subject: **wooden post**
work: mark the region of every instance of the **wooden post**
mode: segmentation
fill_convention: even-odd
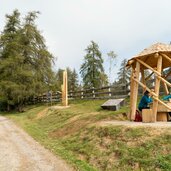
[[[52,90],[50,92],[51,94],[50,99],[50,103],[52,107]]]
[[[94,87],[92,87],[92,91],[93,99],[95,98],[95,94]]]
[[[166,83],[164,82],[163,82],[165,94],[168,95],[169,93],[169,91]]]
[[[146,83],[144,73],[144,69],[141,69],[141,77],[142,75],[141,80],[144,85],[146,85]],[[143,88],[143,93],[145,90],[145,88]]]
[[[111,97],[112,93],[111,95],[111,87],[108,88],[109,93],[109,97]]]
[[[156,122],[157,114],[158,100],[154,99],[153,104],[153,109],[152,107],[153,113],[153,122]],[[157,95],[157,99],[159,95],[160,83],[160,77],[159,79],[157,75],[156,77],[155,86],[155,94]],[[161,74],[162,68],[162,56],[160,55],[158,55],[157,68],[157,72]]]
[[[82,88],[81,95],[81,99],[85,98],[84,97],[84,93]]]
[[[63,79],[62,92],[62,105],[64,106],[68,106],[68,88],[67,75],[67,71],[65,71],[67,70],[63,71]]]
[[[132,68],[131,76],[130,85],[130,111],[128,116],[128,120],[129,118],[131,120],[132,106],[133,92],[134,83],[135,83],[134,79],[133,79],[135,71],[133,67]]]
[[[131,116],[131,120],[134,120],[135,118],[136,107],[137,103],[138,89],[138,83],[133,80],[135,79],[132,79],[130,80],[134,82],[130,84],[132,84],[131,87],[131,114],[130,112]],[[137,60],[136,62],[135,75],[133,72],[133,77],[134,77],[139,80],[140,66],[140,64]]]

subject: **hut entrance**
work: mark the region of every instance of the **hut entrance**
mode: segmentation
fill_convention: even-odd
[[[164,85],[164,89],[166,94],[169,94],[169,89],[167,88],[171,87],[171,84],[167,79],[168,76],[171,75],[171,71],[166,74],[163,72],[166,68],[171,67],[171,45],[169,45],[161,43],[157,43],[144,50],[138,55],[129,60],[128,61],[127,66],[132,68],[131,82],[130,89],[131,90],[130,95],[130,120],[134,120],[135,118],[136,109],[137,103],[138,90],[139,84],[144,90],[148,90],[152,95],[153,101],[152,107],[151,105],[153,119],[152,117],[152,122],[156,122],[157,120],[158,107],[161,105],[165,111],[162,112],[171,112],[171,105],[169,105],[163,101],[159,99],[159,94],[161,83]],[[148,87],[146,83],[148,79],[149,79],[151,75],[154,75],[154,88],[153,86],[154,91],[152,91],[152,88]],[[145,70],[150,70],[151,72],[149,76],[145,78],[144,74]]]

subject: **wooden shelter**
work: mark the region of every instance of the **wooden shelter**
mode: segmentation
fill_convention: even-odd
[[[170,71],[167,75],[163,75],[163,70],[168,67],[171,67],[171,45],[161,43],[157,43],[144,50],[141,53],[129,60],[128,59],[127,67],[131,67],[132,69],[131,82],[130,90],[131,88],[130,97],[130,120],[134,120],[135,118],[136,108],[137,104],[138,88],[139,85],[143,87],[144,90],[148,90],[152,95],[153,99],[152,112],[153,118],[153,122],[155,122],[157,117],[157,112],[158,104],[160,104],[167,108],[167,109],[171,110],[171,106],[168,105],[161,100],[159,98],[159,93],[161,81],[164,85],[164,88],[167,95],[169,92],[167,87],[171,87],[171,83],[166,80],[166,79],[170,74],[171,76],[171,72]],[[146,81],[150,78],[153,73],[155,76],[154,92],[153,90],[146,86]],[[147,68],[153,72],[148,76],[145,79],[144,72]]]

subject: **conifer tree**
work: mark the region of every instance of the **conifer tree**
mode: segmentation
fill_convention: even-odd
[[[77,74],[75,69],[71,70],[68,66],[67,68],[68,82],[68,90],[71,91],[77,91],[78,85],[78,74]],[[62,69],[58,69],[57,73],[56,74],[56,82],[57,88],[60,92],[61,89],[61,85],[63,84],[63,71]]]
[[[56,77],[55,75],[56,79],[56,87],[58,91],[61,91],[61,87],[63,83],[63,72],[64,70],[60,68],[59,68],[56,73]]]
[[[70,85],[69,90],[76,91],[77,91],[78,87],[78,75],[75,69],[73,69],[70,76],[70,83],[69,87]]]
[[[102,55],[100,51],[99,50],[99,46],[93,41],[91,41],[91,43],[87,48],[86,50],[85,50],[87,54],[85,55],[83,64],[81,66],[80,71],[83,81],[84,87],[88,87],[88,88],[92,87],[96,88],[101,86],[100,77],[104,72],[103,63]]]
[[[49,53],[45,44],[44,38],[42,37],[35,24],[35,20],[37,16],[37,12],[29,12],[21,25],[20,13],[16,9],[12,15],[6,15],[6,20],[7,18],[6,24],[0,38],[0,89],[1,97],[6,101],[9,111],[10,107],[17,107],[19,111],[22,111],[24,103],[32,96],[38,95],[48,89],[52,79],[53,78],[52,63],[53,56]]]

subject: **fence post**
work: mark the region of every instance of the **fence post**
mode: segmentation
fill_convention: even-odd
[[[73,98],[73,91],[71,91],[70,94],[70,98]]]
[[[94,87],[92,87],[92,92],[93,98],[95,98],[95,94]]]
[[[81,99],[85,98],[84,97],[84,92],[82,88],[81,93]]]
[[[108,90],[109,92],[109,97],[111,97],[111,88],[110,86]]]

